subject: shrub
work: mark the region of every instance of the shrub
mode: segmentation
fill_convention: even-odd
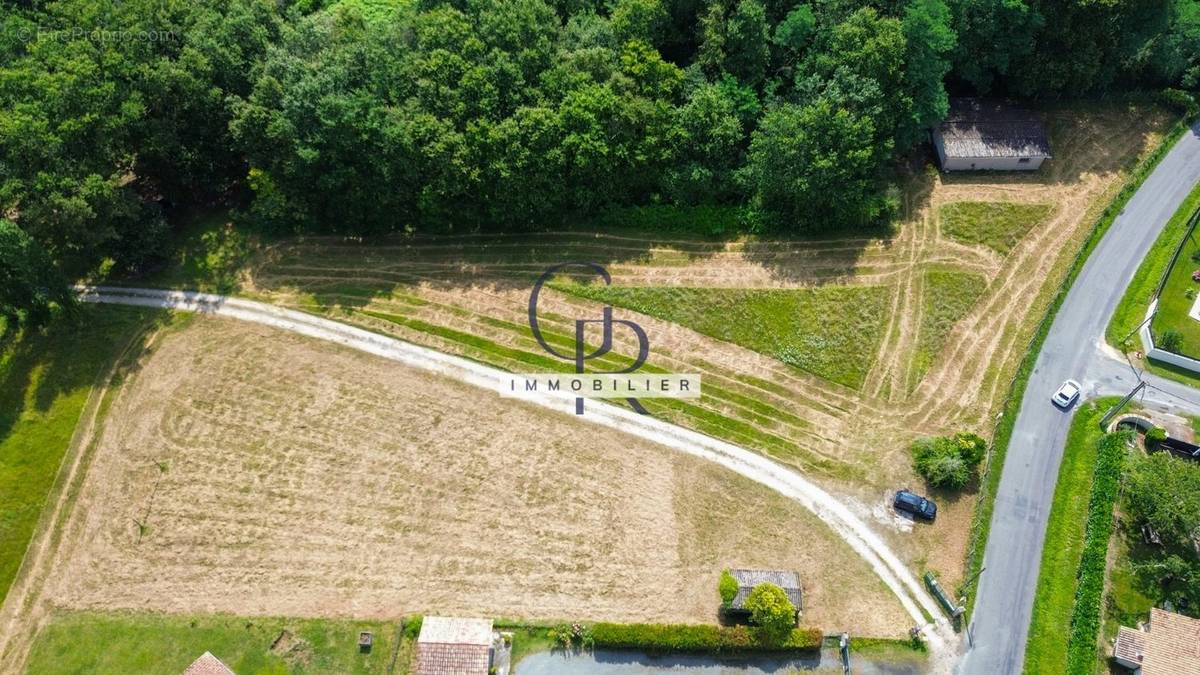
[[[1159,102],[1167,106],[1184,115],[1194,115],[1197,108],[1197,102],[1190,92],[1179,89],[1171,88],[1167,88],[1158,93],[1157,97]]]
[[[419,615],[415,615],[406,619],[403,625],[405,636],[413,640],[418,639],[423,622],[423,616]]]
[[[732,602],[736,596],[738,589],[738,584],[732,575],[729,569],[724,569],[721,574],[718,586],[718,590],[721,600],[722,609],[728,609]]]
[[[707,653],[713,654],[724,653],[810,649],[820,647],[823,637],[819,630],[812,628],[797,628],[792,630],[781,640],[769,641],[758,631],[743,626],[725,627],[701,625],[649,624],[623,624],[599,623],[592,627],[593,644],[597,647],[637,650],[653,653],[676,652]]]
[[[560,648],[567,650],[577,647],[590,648],[594,643],[592,629],[579,623],[560,624],[548,630],[548,637]]]
[[[1167,439],[1167,433],[1165,429],[1161,427],[1155,426],[1146,432],[1145,437],[1145,441],[1148,446],[1160,443]]]
[[[762,629],[763,636],[767,641],[782,642],[795,626],[795,607],[783,589],[772,583],[761,583],[753,588],[746,600],[745,607],[751,614],[751,621]]]
[[[1200,465],[1177,458],[1164,452],[1148,456],[1139,456],[1128,473],[1126,488],[1126,511],[1137,525],[1146,525],[1154,529],[1168,545],[1186,551],[1193,548],[1193,541],[1200,537]],[[1147,433],[1148,443],[1151,436]]]
[[[1174,353],[1180,353],[1183,339],[1180,332],[1173,330],[1167,330],[1159,337],[1158,346],[1167,351]]]
[[[969,433],[958,433],[951,437],[925,438],[916,440],[911,447],[914,460],[914,469],[933,486],[954,489],[960,489],[966,486],[975,474],[977,468],[986,454],[986,442],[977,435]]]
[[[1106,434],[1101,440],[1086,525],[1084,547],[1077,576],[1078,582],[1072,614],[1067,657],[1067,673],[1091,674],[1096,668],[1098,635],[1101,625],[1101,614],[1108,544],[1113,524],[1113,513],[1127,440],[1127,433]]]

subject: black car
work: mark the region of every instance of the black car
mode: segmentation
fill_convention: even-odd
[[[902,490],[897,492],[894,501],[894,508],[898,511],[902,511],[907,512],[917,517],[932,521],[936,518],[937,508],[936,504],[932,501],[907,490]]]

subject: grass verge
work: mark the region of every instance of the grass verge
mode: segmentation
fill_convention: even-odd
[[[361,674],[388,673],[399,632],[396,623],[316,619],[250,618],[222,615],[181,616],[140,613],[75,612],[58,614],[39,632],[31,651],[26,672],[50,675],[61,673],[116,674],[162,672],[180,672],[207,650],[240,675],[287,673],[332,673]],[[373,631],[374,643],[370,653],[360,653],[356,641],[361,630]],[[395,672],[408,672],[406,667],[398,667]],[[400,658],[397,667],[407,662]]]
[[[1102,434],[1098,425],[1099,418],[1120,398],[1113,397],[1090,402],[1080,407],[1073,419],[1065,448],[1049,516],[1025,658],[1025,673],[1060,673],[1065,671],[1067,660],[1067,643],[1062,638],[1069,632],[1076,593],[1080,560],[1083,554],[1085,527]]]
[[[1097,670],[1099,649],[1098,642],[1102,621],[1102,608],[1109,541],[1113,530],[1115,505],[1127,446],[1127,432],[1106,435],[1098,441],[1098,454],[1088,509],[1087,523],[1077,575],[1077,585],[1067,648],[1067,674],[1089,675]]]
[[[1188,196],[1164,228],[1139,267],[1115,311],[1106,330],[1106,341],[1113,346],[1122,349],[1122,341],[1128,338],[1136,342],[1136,337],[1129,338],[1144,319],[1146,311],[1158,285],[1172,259],[1176,249],[1187,232],[1187,226],[1190,216],[1200,205],[1200,185],[1197,185]]]
[[[1054,211],[1054,204],[998,202],[960,201],[948,203],[942,206],[939,212],[939,219],[942,232],[950,238],[968,244],[982,244],[1004,255],[1011,251],[1030,230],[1045,222]]]
[[[57,317],[44,332],[24,334],[0,353],[0,601],[6,594],[17,573],[80,416],[99,375],[106,372],[113,359],[145,323],[152,312],[135,308],[82,306],[76,319]]]
[[[978,578],[994,509],[994,496],[998,487],[1007,450],[1026,386],[1039,353],[1058,310],[1087,259],[1137,190],[1175,143],[1189,128],[1188,120],[1181,118],[1165,135],[1157,147],[1135,167],[1111,203],[1101,212],[1084,244],[1075,257],[1064,280],[1054,292],[1048,308],[1036,330],[1011,386],[993,433],[992,451],[987,461],[982,492],[974,517],[964,576],[968,585]],[[964,620],[964,626],[973,612],[975,596],[965,584],[958,592],[968,598]]]

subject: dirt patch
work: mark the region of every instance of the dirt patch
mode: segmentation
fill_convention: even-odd
[[[832,631],[850,625],[862,634],[899,635],[910,623],[894,598],[858,556],[802,507],[735,475],[618,433],[612,433],[370,356],[274,330],[203,317],[164,339],[115,401],[45,594],[62,607],[393,619],[416,612],[464,613],[531,619],[713,622],[717,572],[725,565],[760,565],[800,570],[809,594],[805,621]],[[147,525],[139,543],[136,519]]]

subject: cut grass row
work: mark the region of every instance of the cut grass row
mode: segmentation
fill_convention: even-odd
[[[1079,566],[1083,555],[1085,528],[1099,453],[1099,442],[1103,435],[1098,425],[1099,419],[1119,398],[1109,398],[1086,403],[1076,411],[1069,431],[1049,516],[1025,657],[1025,672],[1033,674],[1066,672],[1068,644],[1064,637],[1070,633],[1078,581]]]
[[[147,324],[152,312],[135,308],[83,306],[77,319],[56,318],[45,331],[25,334],[0,352],[0,600],[6,595],[20,567],[25,552],[92,388],[122,349]]]
[[[859,470],[848,464],[833,461],[805,450],[787,438],[771,433],[782,422],[800,428],[809,426],[806,421],[721,385],[714,377],[704,383],[703,405],[672,399],[647,399],[642,402],[650,412],[713,436],[758,449],[774,457],[797,464],[809,470],[834,477],[849,478],[859,476]],[[507,346],[481,336],[394,314],[358,309],[358,314],[397,325],[451,342],[466,350],[465,355],[480,362],[505,369],[534,368],[554,372],[570,372],[572,366],[568,363],[545,355]],[[596,369],[618,370],[632,362],[628,357],[612,353],[588,363]],[[571,338],[544,329],[543,334],[552,345],[571,346]],[[648,364],[641,369],[646,372],[667,372],[652,364]],[[714,408],[723,409],[725,413],[717,412]]]
[[[857,389],[861,387],[882,340],[889,292],[885,286],[829,286],[807,289],[748,289],[649,287],[622,287],[559,281],[552,284],[554,288],[577,296],[621,307],[687,327],[702,334],[772,356],[783,362],[833,382]]]
[[[987,279],[981,275],[936,267],[926,271],[922,302],[923,307],[917,345],[913,359],[913,375],[909,388],[916,386],[932,366],[944,346],[954,326],[968,314],[985,292],[988,284]]]
[[[1031,204],[1007,202],[961,201],[948,203],[942,206],[939,212],[939,219],[942,233],[948,237],[966,244],[979,244],[989,247],[1003,255],[1009,253],[1029,231],[1045,222],[1054,212],[1054,204]]]

